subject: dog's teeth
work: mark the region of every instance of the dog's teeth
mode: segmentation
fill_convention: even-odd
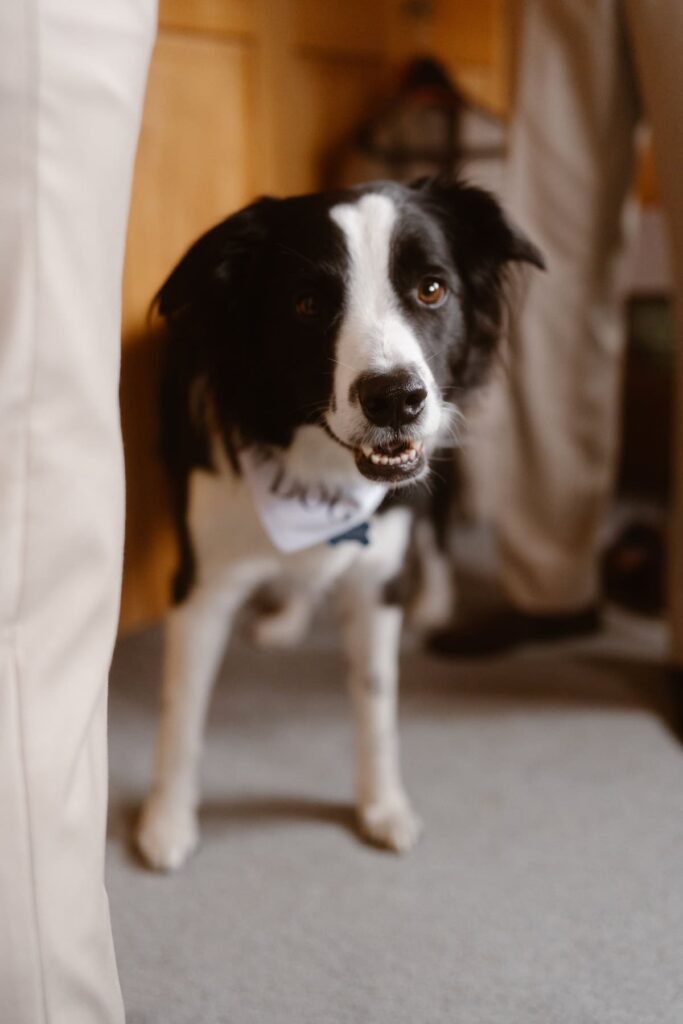
[[[404,450],[399,453],[393,455],[389,455],[368,445],[362,445],[360,449],[364,456],[370,460],[374,465],[389,466],[403,466],[409,463],[415,462],[422,452],[423,446],[421,442],[413,441],[408,441]]]

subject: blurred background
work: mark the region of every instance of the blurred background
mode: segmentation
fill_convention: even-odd
[[[548,1024],[638,1020],[675,1024],[681,1019],[680,972],[683,896],[680,879],[683,795],[680,748],[670,733],[664,623],[610,607],[601,632],[500,657],[456,662],[434,658],[407,639],[401,661],[401,739],[409,787],[429,829],[414,856],[396,861],[356,842],[349,769],[352,742],[337,635],[316,628],[305,645],[279,655],[237,641],[228,652],[213,699],[204,760],[201,850],[178,875],[165,879],[142,871],[127,849],[151,770],[162,651],[157,623],[167,606],[176,553],[166,485],[157,454],[159,338],[148,322],[149,302],[171,268],[199,234],[260,194],[284,195],[366,180],[455,170],[506,197],[505,163],[519,50],[521,0],[160,0],[160,27],[151,69],[137,160],[124,282],[122,411],[127,471],[127,532],[120,640],[113,666],[110,713],[111,787],[108,883],[130,1024],[163,1019],[171,1024],[330,1021]],[[665,230],[647,129],[643,128],[619,276],[627,323],[618,479],[611,526],[629,506],[660,524],[669,505],[674,341]],[[492,511],[481,468],[495,432],[483,395],[461,461],[465,486],[455,548],[458,588],[465,598],[487,556],[479,541]],[[648,611],[661,611],[661,594],[639,589],[651,597]],[[593,10],[609,10],[608,0],[593,0]]]
[[[285,195],[376,178],[410,179],[420,174],[459,167],[469,179],[505,194],[504,165],[507,122],[511,111],[519,26],[519,0],[237,0],[161,0],[159,34],[152,63],[136,168],[124,286],[122,408],[128,480],[128,522],[121,627],[123,631],[158,620],[167,604],[175,551],[163,477],[157,459],[157,390],[158,344],[146,321],[150,300],[167,273],[197,235],[259,194]],[[623,382],[628,395],[622,433],[621,493],[661,505],[667,503],[670,448],[670,387],[673,347],[669,272],[648,137],[643,130],[639,176],[629,215],[631,226],[622,277],[628,312],[629,342]],[[486,516],[486,495],[473,496],[470,507]]]

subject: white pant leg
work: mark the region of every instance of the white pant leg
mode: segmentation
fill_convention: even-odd
[[[612,486],[617,446],[622,322],[615,282],[624,201],[633,173],[633,141],[637,104],[622,21],[622,4],[615,0],[527,0],[510,155],[508,208],[519,223],[541,247],[547,259],[548,273],[534,275],[512,341],[511,367],[504,385],[497,461],[497,513],[503,586],[516,606],[538,612],[572,611],[597,597],[597,558],[599,530]]]
[[[629,27],[646,111],[654,130],[654,145],[660,189],[670,235],[674,277],[677,295],[678,357],[676,373],[676,432],[672,473],[674,494],[671,539],[670,597],[674,660],[679,666],[683,665],[683,91],[681,85],[681,63],[683,59],[683,4],[678,0],[628,0]]]
[[[0,1018],[4,1024],[116,1024],[123,1020],[103,875],[107,782],[106,741],[106,688],[118,610],[123,531],[123,477],[117,397],[120,341],[120,293],[124,240],[134,154],[155,22],[154,0],[11,0],[0,5]]]

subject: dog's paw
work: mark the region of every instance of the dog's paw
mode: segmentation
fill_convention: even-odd
[[[360,827],[365,837],[374,843],[399,853],[408,852],[416,843],[423,829],[422,822],[413,810],[405,795],[391,799],[360,805],[359,812]]]
[[[196,812],[188,803],[152,794],[145,803],[141,816],[136,836],[137,848],[148,865],[155,870],[164,871],[178,870],[197,846],[199,836]]]

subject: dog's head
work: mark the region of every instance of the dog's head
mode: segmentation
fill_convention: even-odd
[[[191,416],[201,418],[209,404],[225,441],[233,450],[246,443],[287,447],[298,428],[315,423],[354,455],[356,467],[366,477],[396,485],[416,479],[426,471],[426,458],[450,424],[453,402],[482,376],[501,330],[503,271],[513,260],[544,266],[539,252],[507,219],[491,195],[457,182],[426,179],[410,187],[389,183],[281,200],[264,198],[234,215],[200,238],[176,267],[158,294],[158,311],[168,321],[186,373],[195,385]]]

